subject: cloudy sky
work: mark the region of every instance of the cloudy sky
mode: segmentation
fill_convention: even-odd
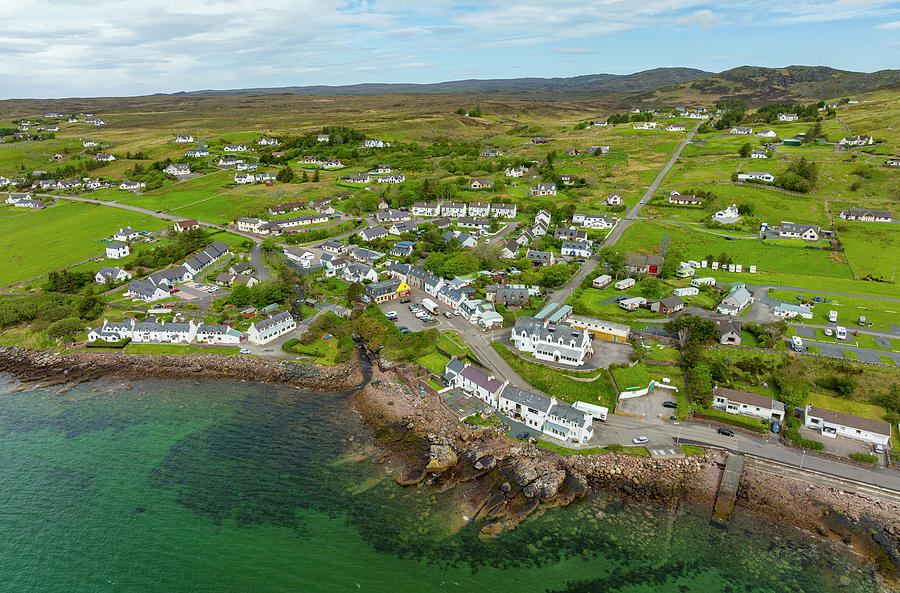
[[[423,1],[395,0],[265,0],[198,3],[191,0],[0,0],[5,25],[0,34],[0,98],[134,95],[185,90],[393,82],[434,82],[472,78],[552,77],[599,73],[624,74],[657,67],[686,66],[715,71],[746,64],[763,66],[820,65],[863,71],[900,67],[900,3],[865,0],[732,0],[725,2],[686,0],[582,0],[578,2],[538,0]]]

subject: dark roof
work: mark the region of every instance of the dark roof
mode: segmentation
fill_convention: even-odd
[[[807,414],[811,416],[822,418],[824,421],[870,432],[877,434],[891,436],[891,426],[887,422],[883,421],[860,417],[840,412],[820,408],[813,406],[807,406]]]
[[[770,397],[754,393],[735,390],[716,386],[714,389],[714,395],[727,398],[728,400],[769,409],[781,409],[784,405]]]

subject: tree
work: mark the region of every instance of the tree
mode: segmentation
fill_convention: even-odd
[[[822,127],[820,122],[816,122],[814,125],[809,128],[806,134],[803,139],[803,143],[814,143],[818,138],[822,136]]]
[[[276,176],[276,181],[283,183],[290,183],[294,180],[295,174],[293,168],[289,166],[286,166],[279,170]]]
[[[648,275],[639,282],[639,288],[641,295],[648,299],[657,299],[662,296],[664,290],[664,286],[657,278]]]
[[[624,253],[619,252],[609,245],[608,247],[603,247],[599,252],[599,260],[605,262],[610,273],[616,277],[623,273],[625,264],[625,257]]]
[[[52,337],[59,338],[73,335],[79,331],[84,327],[84,323],[78,317],[68,317],[51,323],[47,330],[48,334]]]
[[[348,286],[347,291],[347,296],[348,300],[352,303],[359,301],[362,297],[364,293],[364,285],[358,282],[354,282]]]
[[[554,287],[562,285],[568,278],[570,274],[570,272],[567,264],[559,263],[543,268],[540,273],[541,280],[541,284],[546,287]]]
[[[746,158],[751,156],[752,151],[752,147],[750,143],[746,142],[741,146],[739,150],[739,154],[742,158]]]
[[[237,307],[246,307],[250,301],[250,289],[244,284],[238,284],[234,286],[231,294],[228,298],[229,302]]]
[[[305,183],[309,181],[308,175],[306,171],[303,171],[300,182],[303,183]]]
[[[319,170],[317,167],[314,171],[312,181],[314,182],[318,182],[320,181]]]
[[[801,405],[808,395],[811,387],[810,383],[801,377],[794,375],[783,375],[779,374],[774,377],[774,382],[780,391],[781,400],[787,405],[797,406]]]

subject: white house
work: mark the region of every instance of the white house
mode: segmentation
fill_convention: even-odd
[[[217,344],[239,344],[244,337],[243,333],[228,326],[217,324],[209,324],[201,323],[197,328],[195,337],[198,343]]]
[[[114,155],[106,153],[98,153],[95,155],[95,159],[100,162],[111,162],[116,160],[116,157]]]
[[[106,258],[113,259],[120,259],[128,256],[131,251],[130,247],[126,244],[119,241],[114,241],[105,247]]]
[[[765,172],[749,172],[745,173],[740,173],[736,176],[738,180],[756,180],[771,183],[775,181],[775,176],[769,173]]]
[[[530,353],[538,359],[573,366],[583,366],[585,357],[593,355],[591,335],[585,330],[578,330],[569,326],[553,324],[528,316],[522,316],[517,319],[512,331],[511,338],[513,345],[522,352]]]
[[[459,203],[449,202],[441,204],[441,211],[444,217],[455,218],[466,216],[467,208],[466,203]]]
[[[172,163],[166,167],[163,171],[168,174],[172,175],[177,176],[189,175],[191,172],[189,164],[180,164]]]
[[[280,144],[279,140],[272,138],[260,138],[257,142],[258,145],[263,146],[275,146]]]
[[[296,328],[296,323],[289,312],[283,311],[273,315],[267,319],[253,323],[249,328],[247,334],[249,340],[257,344],[265,344],[284,334],[288,333]]]
[[[322,166],[323,168],[328,169],[339,168],[343,166],[342,162],[338,159],[327,159]]]
[[[779,113],[777,117],[778,117],[778,121],[787,122],[799,121],[799,115],[792,113]]]
[[[194,158],[198,158],[208,156],[210,154],[208,150],[204,148],[197,149],[193,149],[185,151],[185,156]]]
[[[439,203],[421,202],[416,202],[411,207],[410,211],[412,216],[425,217],[436,217],[440,215],[441,211],[441,206]]]
[[[784,421],[785,415],[785,407],[783,403],[772,398],[754,393],[734,390],[717,386],[713,390],[713,407],[721,409],[729,413],[759,418],[767,421],[772,420]]]
[[[856,136],[852,137],[846,137],[841,139],[839,143],[844,146],[861,146],[870,145],[874,143],[873,137],[869,136]]]
[[[739,315],[743,310],[753,302],[753,298],[751,294],[745,287],[741,286],[725,297],[718,305],[716,310],[721,314],[735,316]]]
[[[213,263],[230,253],[227,245],[219,241],[216,241],[184,262],[183,268],[195,276],[201,271]]]
[[[100,145],[97,141],[85,139],[86,140],[82,140],[83,147],[86,148],[90,148],[97,147]]]
[[[367,242],[387,237],[388,234],[386,229],[382,226],[377,226],[364,229],[359,232],[359,235],[362,240]]]
[[[390,143],[379,139],[366,139],[363,146],[366,148],[378,148],[391,147]]]
[[[170,296],[169,288],[165,286],[156,285],[152,282],[147,280],[136,280],[129,283],[124,296],[139,299],[148,302],[159,300]]]
[[[645,122],[633,125],[634,130],[653,130],[657,129],[657,122],[648,121],[650,122]]]
[[[190,143],[194,142],[194,139],[192,135],[187,134],[185,135],[178,135],[174,141],[176,143]]]
[[[551,183],[540,183],[536,186],[530,187],[530,192],[532,196],[555,196],[557,193],[557,189],[555,184]]]
[[[616,224],[616,219],[601,215],[587,214],[581,214],[577,213],[573,215],[572,223],[584,228],[596,229],[603,230],[613,228]]]
[[[117,241],[130,241],[135,239],[139,237],[141,234],[134,230],[129,227],[124,227],[126,228],[121,228],[114,234],[112,238]]]
[[[821,233],[820,227],[813,225],[788,222],[781,222],[779,229],[779,237],[788,238],[801,238],[810,241],[818,241]]]
[[[549,398],[506,384],[498,395],[498,407],[501,412],[533,429],[538,430],[545,434],[564,441],[587,442],[593,435],[593,420],[590,414],[560,403],[554,398]]]
[[[764,159],[768,157],[767,152],[763,150],[752,150],[751,154],[751,158],[758,159]]]
[[[386,175],[376,178],[377,182],[383,184],[398,184],[402,183],[406,181],[405,175],[399,174],[389,174],[391,175]]]
[[[586,241],[563,241],[561,248],[561,255],[568,256],[586,258],[590,257],[592,254],[592,250],[590,244]]]
[[[730,129],[730,133],[737,135],[750,135],[754,132],[751,127],[743,126],[736,126]]]
[[[515,218],[517,209],[516,204],[500,203],[495,203],[490,205],[490,216],[496,218]]]
[[[317,142],[329,142],[330,138],[331,137],[327,134],[318,134],[317,137]]]
[[[527,171],[526,167],[514,167],[512,168],[507,168],[505,171],[505,175],[508,177],[518,178],[524,176]]]
[[[819,430],[823,436],[833,438],[840,436],[851,438],[874,444],[889,445],[891,437],[891,426],[887,422],[854,416],[849,414],[818,408],[808,404],[804,411],[804,423],[806,427]]]
[[[503,385],[492,376],[470,364],[466,363],[463,369],[454,376],[452,381],[452,385],[481,400],[496,408],[499,402],[499,393]]]
[[[616,206],[623,205],[624,203],[622,198],[619,194],[615,193],[611,193],[607,196],[606,203],[607,206]]]
[[[224,152],[247,152],[249,148],[245,145],[241,144],[226,144],[223,149]]]
[[[760,137],[771,138],[776,138],[777,136],[776,132],[771,129],[764,129],[757,131],[756,136]]]
[[[852,221],[875,222],[893,222],[892,212],[884,210],[874,210],[858,208],[852,208],[840,212],[840,218]]]
[[[234,177],[234,182],[238,184],[248,184],[255,183],[255,175],[250,173],[237,173]]]
[[[103,266],[95,275],[95,282],[99,284],[104,284],[108,281],[106,280],[119,281],[127,280],[132,278],[132,274],[124,269],[117,267],[111,267]]]

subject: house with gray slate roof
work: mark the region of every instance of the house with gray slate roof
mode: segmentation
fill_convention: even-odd
[[[280,336],[292,331],[296,328],[296,323],[289,312],[283,311],[273,315],[267,319],[253,323],[248,330],[247,334],[249,340],[257,344],[264,344],[269,342]]]
[[[530,316],[522,316],[517,319],[512,331],[511,340],[514,346],[519,350],[533,355],[536,359],[574,366],[583,366],[585,358],[593,354],[591,334],[584,329],[579,330],[567,325],[559,325],[539,320]]]

